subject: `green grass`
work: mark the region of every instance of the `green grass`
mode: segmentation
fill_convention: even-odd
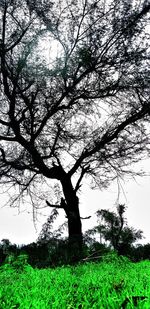
[[[15,308],[26,309],[56,309],[83,309],[81,308],[90,309],[110,309],[133,308],[150,309],[150,261],[145,261],[137,263],[130,262],[125,258],[116,258],[116,256],[111,256],[107,255],[103,260],[96,263],[91,262],[76,266],[68,266],[58,267],[55,269],[33,269],[27,265],[23,271],[17,271],[8,265],[0,268],[0,309],[11,309]],[[121,306],[126,299],[126,305]],[[142,296],[148,297],[142,300]]]

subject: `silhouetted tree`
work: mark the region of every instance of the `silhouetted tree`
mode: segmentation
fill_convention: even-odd
[[[103,220],[103,225],[100,224],[87,232],[87,234],[94,235],[100,232],[105,240],[105,241],[109,241],[112,247],[120,254],[127,254],[127,253],[130,249],[132,244],[139,239],[143,238],[142,234],[144,233],[140,230],[137,230],[131,227],[127,226],[126,220],[123,215],[125,211],[125,205],[123,205],[119,204],[117,208],[117,214],[108,210],[101,209],[96,212],[97,216]]]
[[[9,239],[2,239],[0,243],[0,255],[1,263],[3,263],[9,256],[10,255],[14,256],[14,257],[18,255],[18,251],[19,252],[16,244],[12,244]]]
[[[82,251],[83,238],[78,195],[83,179],[87,175],[92,181],[92,186],[106,187],[118,176],[131,173],[130,167],[132,162],[138,162],[142,155],[149,151],[149,133],[146,126],[150,113],[148,85],[148,45],[147,20],[150,6],[146,0],[127,1],[123,0],[94,1],[89,0],[49,1],[2,0],[0,4],[1,31],[0,44],[0,57],[1,61],[0,74],[0,179],[1,185],[14,186],[15,191],[10,204],[16,203],[26,196],[31,199],[33,206],[33,219],[36,219],[35,210],[43,208],[42,201],[47,200],[47,206],[64,209],[68,222],[68,231],[71,248],[77,253]],[[60,193],[56,201],[55,197],[54,179],[60,186]],[[45,41],[47,45],[49,39],[49,61],[44,51]],[[52,53],[50,51],[54,44],[58,46],[58,52]],[[47,183],[47,191],[43,192]]]
[[[1,242],[4,254],[7,254],[5,255],[9,254],[11,245],[11,243],[9,239],[2,239]]]
[[[56,208],[54,208],[51,213],[51,214],[48,218],[46,223],[43,224],[42,229],[38,237],[37,242],[40,243],[44,243],[48,242],[51,238],[57,238],[58,235],[57,234],[55,231],[52,231],[54,220],[56,220],[57,217],[59,213],[58,212]]]

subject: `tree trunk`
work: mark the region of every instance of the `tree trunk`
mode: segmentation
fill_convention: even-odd
[[[64,195],[65,197],[65,205],[64,209],[66,213],[68,220],[68,236],[69,253],[72,257],[72,261],[75,262],[82,258],[83,250],[83,244],[82,225],[79,210],[79,200],[73,187],[70,179],[67,174],[66,174],[62,181],[61,180]]]
[[[67,210],[68,226],[69,244],[69,248],[71,256],[72,254],[72,259],[74,262],[78,260],[82,257],[83,242],[82,227],[81,221],[80,217],[79,212],[78,198],[76,196],[76,200],[72,202],[72,203],[69,207],[68,206],[69,210]]]
[[[58,179],[61,183],[64,196],[65,197],[61,199],[61,204],[58,208],[63,208],[65,212],[68,219],[68,236],[69,254],[72,258],[72,261],[76,262],[76,261],[80,260],[83,254],[83,242],[82,227],[80,215],[79,210],[79,202],[78,198],[76,194],[76,190],[74,189],[72,184],[70,175],[67,174],[61,166],[54,166],[50,171],[50,177],[51,179],[53,174],[53,178]]]

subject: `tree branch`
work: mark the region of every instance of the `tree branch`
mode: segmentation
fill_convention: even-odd
[[[150,112],[150,107],[147,105],[143,105],[141,109],[133,114],[132,114],[127,118],[120,124],[115,128],[114,127],[113,132],[111,132],[107,131],[102,137],[100,141],[99,140],[94,144],[93,148],[89,150],[89,149],[85,147],[85,148],[76,162],[72,168],[69,172],[69,175],[72,176],[80,166],[84,159],[90,157],[104,147],[113,140],[118,137],[119,133],[121,132],[128,126],[144,117],[144,116]]]
[[[16,137],[6,136],[1,136],[0,134],[0,140],[11,141],[17,141]]]
[[[85,220],[85,219],[89,219],[93,216],[89,216],[87,217],[80,217],[80,219]],[[69,218],[67,216],[64,217]]]
[[[10,122],[7,122],[1,119],[0,120],[0,124],[4,125],[5,126],[10,126]]]
[[[50,203],[46,200],[47,205],[50,207],[58,208],[61,209],[65,209],[67,205],[64,199],[65,198],[61,198],[61,204],[59,205],[55,205]]]
[[[89,219],[93,216],[89,216],[87,217],[80,217],[80,219],[84,220],[85,219]]]
[[[86,168],[82,167],[81,168],[82,170],[79,178],[76,184],[75,188],[75,192],[77,192],[81,186],[80,184],[85,174],[88,170],[90,166],[88,165]]]
[[[14,47],[18,45],[21,41],[23,37],[26,33],[32,23],[33,20],[31,20],[31,22],[29,24],[23,31],[19,38],[9,47],[5,49],[5,53],[6,52],[12,51]]]

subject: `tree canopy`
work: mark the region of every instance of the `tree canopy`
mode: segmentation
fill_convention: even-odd
[[[13,196],[12,203],[16,202],[18,196],[23,198],[26,194],[30,197],[35,209],[41,206],[43,201],[47,200],[47,205],[65,209],[68,220],[69,235],[81,235],[81,220],[79,210],[79,203],[77,194],[86,175],[90,178],[93,186],[107,187],[112,180],[130,172],[131,163],[137,162],[149,152],[149,131],[148,127],[150,111],[148,85],[148,63],[149,59],[148,36],[148,20],[150,5],[147,1],[112,1],[70,0],[53,2],[49,1],[2,0],[0,4],[0,16],[2,23],[2,28],[0,42],[1,73],[0,84],[1,89],[0,96],[0,183],[9,185],[19,188],[17,197]],[[50,180],[55,180],[62,186],[56,188]],[[59,191],[58,200],[53,199],[57,190]],[[46,193],[43,185],[48,184]],[[49,47],[49,54],[47,58],[46,54]],[[52,183],[51,189],[48,187]]]

